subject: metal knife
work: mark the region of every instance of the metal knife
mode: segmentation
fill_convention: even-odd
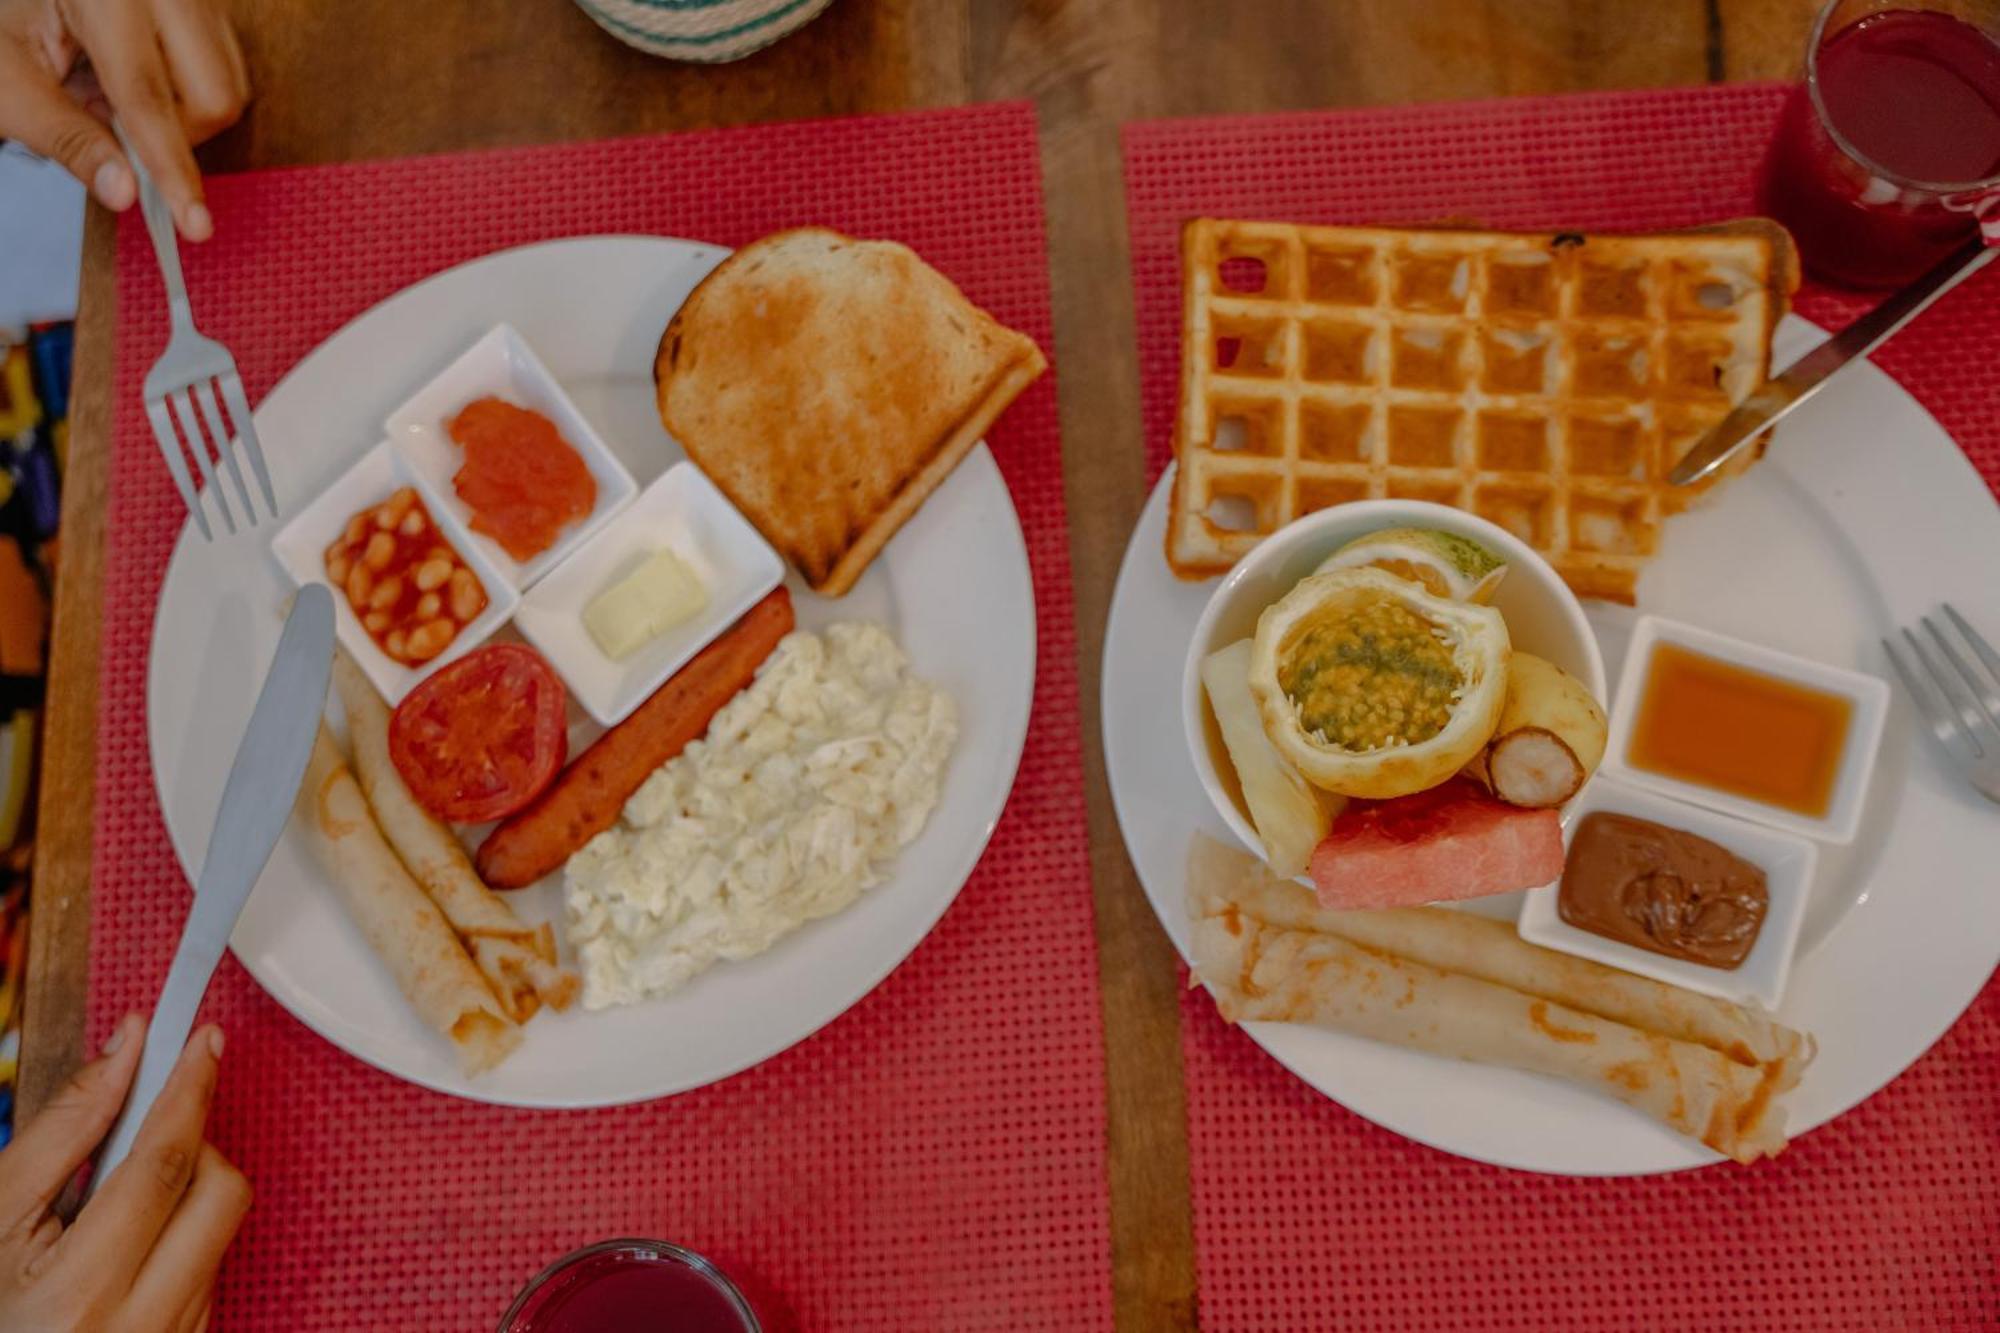
[[[1906,325],[1943,294],[2000,254],[2000,247],[1989,246],[1977,235],[1918,279],[1810,351],[1750,395],[1702,439],[1669,471],[1670,483],[1688,485],[1711,474],[1751,440],[1808,399],[1850,361],[1866,355]]]
[[[94,1190],[129,1153],[147,1113],[165,1083],[192,1028],[194,1016],[238,916],[287,823],[314,744],[327,693],[334,645],[334,616],[331,595],[323,585],[307,584],[297,593],[268,674],[230,769],[191,910],[150,1024],[132,1091],[99,1157],[90,1182]]]

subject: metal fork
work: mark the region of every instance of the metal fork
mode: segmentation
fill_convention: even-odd
[[[214,536],[183,452],[183,439],[201,471],[205,491],[213,494],[229,534],[238,529],[224,490],[218,485],[211,447],[227,463],[249,527],[259,520],[231,439],[231,425],[251,465],[272,519],[278,516],[275,495],[234,358],[227,348],[197,332],[186,292],[171,212],[120,128],[119,135],[138,183],[141,212],[161,271],[168,298],[171,326],[169,345],[147,374],[143,389],[146,410],[158,446],[181,497],[205,539],[212,541]]]
[[[1930,646],[1909,627],[1901,632],[1909,654],[1922,671],[1913,668],[1887,639],[1882,640],[1883,648],[1933,733],[1967,776],[1973,787],[1988,799],[2000,804],[2000,654],[1948,603],[1941,610],[1958,634],[1957,643],[1928,615],[1919,621]]]

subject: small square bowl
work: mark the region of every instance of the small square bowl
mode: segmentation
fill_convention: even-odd
[[[1731,815],[1838,844],[1850,843],[1858,831],[1888,709],[1890,691],[1884,680],[1868,674],[1831,666],[1679,622],[1644,614],[1635,623],[1614,700],[1603,770],[1622,780]],[[1748,670],[1843,697],[1853,705],[1844,750],[1827,813],[1813,816],[1637,767],[1627,756],[1656,644],[1668,643]]]
[[[1577,796],[1565,825],[1566,851],[1582,821],[1596,811],[1622,814],[1687,831],[1724,847],[1765,871],[1770,902],[1763,926],[1749,954],[1738,968],[1726,970],[1695,964],[1615,941],[1566,923],[1559,913],[1560,882],[1526,892],[1516,927],[1521,937],[1531,943],[1733,1002],[1754,1002],[1774,1011],[1783,998],[1812,886],[1817,850],[1812,841],[1598,776]]]
[[[297,587],[314,581],[331,586],[325,571],[325,552],[358,511],[377,504],[401,487],[414,485],[443,538],[478,576],[488,595],[488,606],[435,659],[414,668],[392,660],[381,650],[356,616],[343,590],[333,587],[338,638],[389,704],[394,707],[421,679],[485,641],[512,616],[521,598],[423,480],[386,441],[375,446],[285,526],[272,541],[272,554]]]
[[[696,466],[684,461],[667,470],[591,542],[525,595],[515,617],[516,629],[547,657],[579,702],[599,722],[610,727],[624,718],[695,654],[783,580],[784,566],[776,552]],[[582,613],[592,600],[662,547],[672,549],[699,579],[709,599],[702,610],[618,662],[600,649],[583,624]]]
[[[638,493],[635,481],[520,335],[504,323],[491,330],[389,417],[385,426],[390,440],[512,586],[524,592],[602,529]],[[471,511],[458,497],[452,481],[462,462],[462,450],[450,437],[447,422],[468,403],[491,395],[547,416],[582,459],[597,483],[597,503],[590,514],[566,528],[549,548],[525,562],[516,561],[497,541],[471,531]]]

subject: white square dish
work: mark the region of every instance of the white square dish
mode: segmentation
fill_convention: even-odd
[[[524,592],[601,530],[638,493],[636,482],[520,335],[504,323],[491,330],[387,418],[389,439],[512,586]],[[462,451],[450,436],[446,423],[468,403],[490,395],[537,412],[549,419],[582,459],[597,483],[596,505],[590,514],[566,528],[549,548],[525,562],[515,560],[497,541],[470,531],[471,511],[458,497],[452,481],[462,462]]]
[[[337,637],[392,708],[427,675],[485,641],[513,615],[520,596],[408,463],[385,441],[374,447],[282,528],[271,543],[272,553],[296,587],[311,582],[328,584],[324,554],[357,512],[377,504],[402,486],[414,486],[445,541],[457,552],[485,587],[488,608],[461,630],[445,650],[429,662],[411,668],[385,655],[355,614],[344,591],[334,587]]]
[[[1614,700],[1603,770],[1618,778],[1709,809],[1833,843],[1851,843],[1858,829],[1888,710],[1890,688],[1882,678],[1821,663],[1679,622],[1644,614],[1634,626]],[[1845,698],[1852,707],[1839,768],[1826,814],[1813,816],[1635,766],[1629,761],[1629,750],[1656,645],[1667,643],[1741,668]]]
[[[1812,887],[1817,850],[1810,840],[1597,776],[1577,796],[1564,830],[1566,852],[1583,820],[1595,812],[1621,814],[1684,830],[1720,845],[1765,871],[1770,905],[1752,950],[1739,967],[1727,970],[1692,963],[1616,941],[1566,923],[1559,913],[1560,882],[1526,892],[1517,923],[1518,934],[1531,943],[1733,1002],[1754,1002],[1774,1011],[1782,1000]]]
[[[583,708],[607,727],[623,719],[694,655],[783,580],[784,566],[776,552],[693,463],[682,462],[669,469],[588,544],[525,595],[515,615],[516,628],[547,657]],[[672,549],[698,578],[708,598],[701,611],[653,639],[620,662],[602,652],[582,622],[583,611],[593,599],[661,548]]]

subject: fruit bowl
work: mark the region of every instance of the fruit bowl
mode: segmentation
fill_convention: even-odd
[[[1378,500],[1353,502],[1312,513],[1275,532],[1240,561],[1217,585],[1194,629],[1185,660],[1182,687],[1183,720],[1190,756],[1209,801],[1235,837],[1249,850],[1261,856],[1264,849],[1251,822],[1202,686],[1201,663],[1214,651],[1253,634],[1260,614],[1346,542],[1390,528],[1428,528],[1467,537],[1507,560],[1509,568],[1490,601],[1505,617],[1513,647],[1547,659],[1580,681],[1601,704],[1608,699],[1603,659],[1578,598],[1539,554],[1507,530],[1466,511],[1423,501]]]

